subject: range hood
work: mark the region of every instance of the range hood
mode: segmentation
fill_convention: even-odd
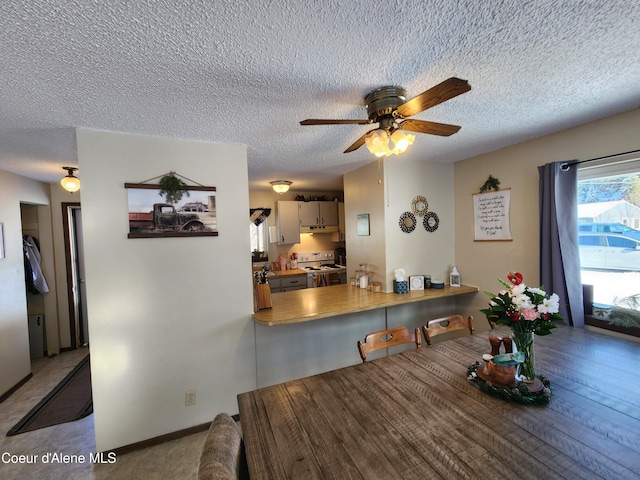
[[[332,226],[300,226],[300,234],[307,233],[305,234],[314,233],[331,233],[338,232],[338,225]]]

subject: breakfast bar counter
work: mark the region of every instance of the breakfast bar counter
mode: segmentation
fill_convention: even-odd
[[[321,288],[312,288],[288,292],[276,293],[272,294],[272,308],[257,311],[253,315],[254,321],[258,324],[266,326],[274,326],[292,324],[310,321],[347,314],[396,306],[416,302],[421,302],[459,295],[478,292],[478,288],[474,286],[462,285],[458,287],[451,287],[447,285],[442,289],[413,290],[405,294],[374,292],[347,284],[343,284]]]

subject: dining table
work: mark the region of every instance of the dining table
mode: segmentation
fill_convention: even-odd
[[[640,343],[560,323],[549,335],[535,337],[535,367],[547,390],[547,402],[518,402],[516,392],[510,387],[500,390],[507,395],[496,395],[480,387],[472,373],[476,362],[483,364],[483,355],[491,351],[489,336],[507,337],[511,332],[506,326],[423,346],[327,372],[238,394],[239,413],[250,479],[533,479],[640,479]]]

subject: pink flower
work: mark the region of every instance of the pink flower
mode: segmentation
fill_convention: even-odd
[[[538,313],[536,309],[534,308],[526,308],[522,310],[521,309],[521,314],[525,320],[527,320],[532,321],[537,319],[538,317]]]

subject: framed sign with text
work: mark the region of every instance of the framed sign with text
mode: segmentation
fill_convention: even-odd
[[[510,229],[509,211],[510,207],[510,189],[502,189],[502,190],[473,194],[474,224],[474,241],[512,241]]]

